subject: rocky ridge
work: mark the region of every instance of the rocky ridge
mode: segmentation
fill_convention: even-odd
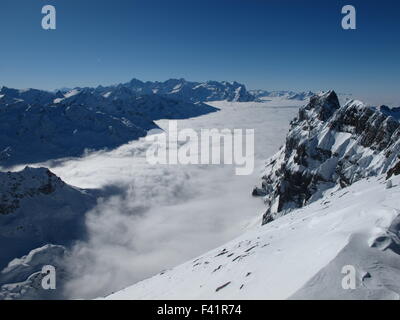
[[[291,123],[291,127],[284,145],[277,154],[268,161],[262,179],[262,186],[253,190],[253,196],[263,196],[267,209],[263,217],[263,225],[287,213],[293,209],[302,207],[322,197],[324,192],[332,187],[344,188],[363,178],[385,173],[398,166],[400,150],[400,124],[397,117],[399,111],[384,106],[379,108],[369,107],[358,101],[352,100],[341,107],[337,95],[333,90],[313,96],[308,104],[300,108],[298,115]]]

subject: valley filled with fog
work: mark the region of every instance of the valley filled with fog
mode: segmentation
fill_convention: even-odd
[[[178,120],[178,130],[191,128],[197,131],[204,129],[255,129],[255,171],[249,176],[236,176],[234,165],[150,165],[146,160],[146,151],[151,143],[144,138],[131,142],[111,151],[88,152],[84,157],[59,160],[43,164],[68,184],[82,188],[104,189],[109,195],[100,200],[97,206],[86,214],[87,239],[74,245],[68,265],[74,279],[68,282],[67,289],[69,297],[90,298],[106,295],[195,257],[234,238],[253,225],[259,225],[265,208],[261,200],[251,197],[252,188],[258,183],[265,160],[276,152],[283,143],[291,120],[297,114],[298,106],[275,106],[270,102],[210,102],[221,111],[190,119]],[[160,120],[156,123],[163,129],[168,130],[168,120]]]

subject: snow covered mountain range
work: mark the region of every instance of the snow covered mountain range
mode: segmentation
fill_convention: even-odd
[[[290,213],[266,225],[250,228],[239,237],[213,250],[174,268],[166,270],[152,277],[110,295],[105,299],[205,299],[209,300],[254,299],[400,299],[400,218],[400,177],[393,178],[393,188],[386,189],[385,175],[362,180],[344,189],[339,186],[328,193],[324,198],[300,209],[294,210]],[[342,286],[344,275],[342,271],[345,266],[354,266],[356,289],[346,291]]]
[[[153,121],[164,118],[169,119],[179,119],[197,116],[218,110],[214,107],[198,102],[194,103],[154,94],[138,95],[135,90],[123,85],[114,87],[106,88],[78,88],[63,94],[60,90],[55,93],[33,89],[23,90],[11,89],[4,87],[0,90],[0,166],[8,166],[23,163],[34,163],[56,158],[81,155],[85,150],[96,150],[106,148],[114,148],[130,141],[146,135],[147,131],[157,127]]]
[[[260,101],[270,98],[284,98],[287,100],[306,100],[313,96],[315,94],[314,93],[310,91],[298,92],[283,90],[270,91],[264,90],[250,90],[250,94],[251,94],[258,100],[262,100]]]

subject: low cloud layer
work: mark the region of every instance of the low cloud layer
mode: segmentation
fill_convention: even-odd
[[[73,159],[59,163],[48,164],[55,173],[59,175],[68,183],[84,188],[115,188],[122,191],[116,195],[101,199],[95,209],[87,213],[86,221],[89,238],[76,244],[68,261],[68,267],[74,278],[66,284],[67,296],[74,298],[92,298],[106,295],[195,257],[228,241],[241,233],[250,223],[259,224],[264,207],[260,200],[251,198],[251,189],[258,181],[258,171],[249,176],[236,176],[233,166],[182,165],[168,166],[151,166],[146,162],[145,153],[149,145],[144,138],[109,152],[97,152],[80,159]],[[290,120],[295,113],[295,109],[283,108],[279,110],[268,108],[260,108],[247,112],[253,106],[244,104],[242,111],[228,105],[220,112],[194,119],[178,121],[180,128],[251,128],[256,129],[256,165],[261,166],[265,157],[274,153],[282,142]],[[252,118],[244,117],[252,113]]]
[[[235,184],[233,180],[238,178],[232,175],[232,185],[225,185],[229,175],[232,174],[231,169],[194,167],[180,168],[159,168],[155,167],[145,173],[140,173],[128,183],[122,181],[120,187],[125,193],[100,201],[97,207],[87,214],[88,241],[75,245],[69,265],[75,279],[67,285],[70,296],[87,298],[102,295],[131,284],[200,254],[234,237],[244,228],[250,217],[256,217],[262,205],[250,197],[251,185],[245,184],[250,188],[242,191],[239,183]],[[210,180],[210,170],[215,172]],[[236,196],[243,192],[241,197]]]

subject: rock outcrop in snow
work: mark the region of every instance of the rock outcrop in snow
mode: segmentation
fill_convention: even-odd
[[[0,215],[12,214],[20,208],[20,204],[25,198],[29,197],[31,198],[40,195],[49,195],[53,193],[57,190],[64,187],[65,183],[59,178],[46,168],[40,168],[36,169],[27,167],[22,171],[13,173],[14,172],[0,172],[0,192],[1,196],[0,209]]]
[[[262,180],[262,186],[253,190],[253,195],[262,195],[268,208],[263,218],[263,224],[267,223],[287,213],[294,208],[299,208],[320,198],[325,190],[333,187],[337,184],[344,188],[363,178],[385,173],[393,168],[399,160],[400,148],[400,124],[395,116],[398,111],[384,107],[378,108],[368,107],[359,101],[350,101],[341,108],[336,92],[330,91],[312,97],[307,105],[301,108],[297,118],[293,120],[285,144],[281,149],[267,164]]]

